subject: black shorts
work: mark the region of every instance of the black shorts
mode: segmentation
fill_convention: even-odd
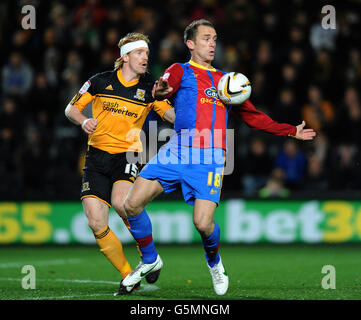
[[[82,177],[81,199],[93,196],[106,203],[110,208],[111,204],[111,195],[113,184],[121,181],[125,181],[133,184],[138,173],[141,169],[141,164],[137,162],[135,163],[131,163],[127,161],[127,154],[135,155],[137,158],[137,152],[127,152],[116,154],[111,154],[105,151],[89,146],[86,156],[83,179]]]

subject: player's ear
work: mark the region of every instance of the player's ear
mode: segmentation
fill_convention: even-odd
[[[186,44],[189,49],[189,50],[193,50],[195,46],[195,42],[192,40],[188,40],[187,39]]]
[[[123,57],[124,64],[125,62],[129,62],[129,55],[128,54],[124,54]]]

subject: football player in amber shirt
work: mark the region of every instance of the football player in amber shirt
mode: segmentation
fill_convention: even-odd
[[[142,151],[142,145],[140,139],[140,133],[148,113],[152,110],[156,111],[164,120],[174,123],[175,116],[174,109],[167,101],[155,101],[152,93],[153,83],[146,73],[149,53],[148,45],[149,41],[148,37],[139,33],[132,33],[119,40],[120,56],[115,63],[114,70],[96,74],[87,81],[66,107],[65,113],[69,120],[78,125],[88,134],[88,146],[82,183],[81,198],[85,213],[88,219],[88,223],[93,232],[101,251],[121,274],[124,279],[132,270],[123,252],[122,245],[120,241],[108,226],[108,210],[112,205],[129,229],[129,224],[122,205],[129,190],[134,182],[139,170],[139,163],[129,162],[129,153],[137,153]],[[81,112],[92,101],[92,118],[88,118]],[[148,275],[147,280],[151,283],[156,282],[160,272],[155,272]],[[117,294],[124,294],[121,290]]]

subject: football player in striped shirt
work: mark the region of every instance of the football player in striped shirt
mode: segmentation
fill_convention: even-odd
[[[176,115],[175,126],[176,134],[172,136],[169,142],[161,148],[156,156],[147,163],[140,173],[124,204],[131,230],[143,253],[143,264],[123,280],[122,285],[129,290],[150,272],[162,268],[163,263],[154,246],[152,239],[152,226],[145,210],[145,205],[162,192],[169,193],[175,190],[180,185],[186,203],[193,205],[193,222],[202,238],[206,261],[209,269],[216,294],[223,295],[227,292],[229,280],[219,253],[220,229],[214,218],[215,211],[219,201],[223,178],[223,170],[225,162],[227,121],[231,112],[236,114],[250,127],[278,135],[294,137],[301,140],[312,140],[316,133],[311,129],[304,129],[305,123],[296,126],[276,122],[262,112],[257,110],[249,100],[238,106],[225,105],[218,97],[216,88],[220,79],[225,72],[215,69],[212,65],[216,48],[217,34],[213,25],[208,20],[196,20],[186,27],[184,34],[184,41],[191,53],[191,61],[184,63],[176,63],[169,67],[161,79],[156,82],[155,91],[156,97],[169,98],[173,101]]]

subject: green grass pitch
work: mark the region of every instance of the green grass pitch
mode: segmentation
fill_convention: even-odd
[[[164,266],[159,279],[155,284],[149,285],[143,280],[141,288],[131,295],[113,297],[119,286],[120,275],[95,246],[52,247],[26,247],[20,246],[14,247],[8,246],[0,248],[0,300],[25,300],[29,299],[52,300],[128,300],[164,300],[183,299],[188,300],[221,299],[234,300],[273,299],[310,300],[361,299],[361,245],[346,246],[340,245],[328,246],[284,245],[280,246],[270,245],[222,245],[220,249],[222,259],[230,279],[229,289],[226,295],[220,297],[214,293],[201,244],[185,246],[156,246],[163,260]],[[323,265],[334,265],[336,272],[336,289],[323,289],[321,285],[322,278],[326,275],[321,272]],[[36,289],[22,289],[22,279],[25,275],[20,272],[24,265],[34,265],[36,272]],[[135,246],[126,245],[124,249],[129,261],[134,268],[137,264],[139,259]]]

